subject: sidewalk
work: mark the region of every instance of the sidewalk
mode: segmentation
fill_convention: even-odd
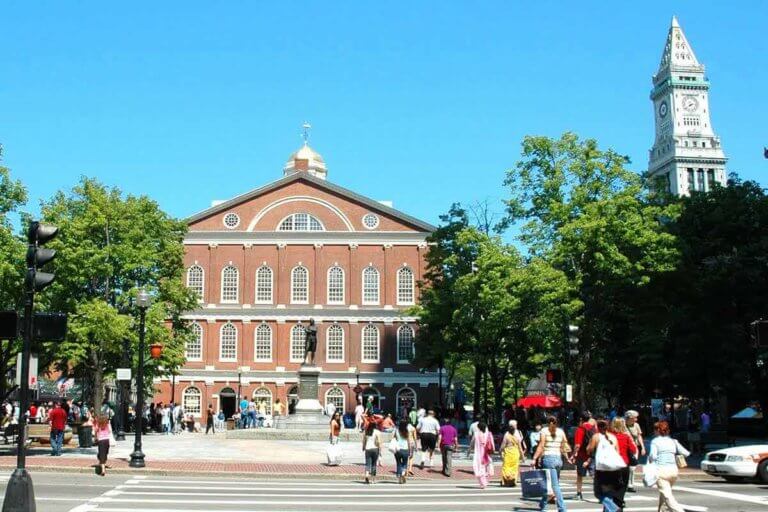
[[[325,465],[327,442],[227,439],[222,435],[185,434],[173,436],[153,434],[142,437],[142,449],[145,454],[146,469],[135,469],[128,466],[134,438],[130,436],[110,449],[109,461],[114,473],[174,475],[229,475],[233,477],[308,477],[350,479],[364,477],[364,465],[361,442],[344,442],[339,444],[343,452],[343,464],[339,466]],[[34,471],[79,472],[91,472],[96,461],[96,448],[78,448],[76,444],[65,448],[62,457],[51,457],[47,446],[32,445],[28,448],[27,467]],[[466,456],[466,450],[461,450],[453,459],[453,479],[473,479],[472,460]],[[433,468],[414,467],[415,479],[449,480],[440,473],[441,463],[439,454],[435,454]],[[379,468],[380,477],[395,478],[394,456],[382,448],[383,468]],[[13,446],[0,446],[0,468],[14,468],[16,463]],[[694,465],[681,471],[681,478],[706,477]],[[496,460],[496,472],[500,472],[500,461]],[[566,478],[574,471],[565,471]]]

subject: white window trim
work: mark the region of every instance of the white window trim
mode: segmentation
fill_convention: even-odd
[[[310,290],[310,276],[309,269],[302,265],[298,265],[293,267],[291,271],[291,277],[290,304],[309,304]],[[299,268],[304,268],[307,277],[306,282],[307,300],[294,300],[294,271]]]
[[[259,324],[254,331],[254,362],[272,362],[273,358],[273,331],[271,327],[267,324]],[[269,351],[270,355],[269,358],[260,358],[257,356],[258,352],[257,348],[258,342],[258,331],[262,326],[266,326],[269,331]]]
[[[362,270],[361,277],[362,303],[364,305],[379,305],[381,301],[381,274],[376,267],[370,266]],[[365,288],[366,290],[365,278],[366,270],[373,269],[376,273],[376,280],[377,300],[375,301],[370,301],[365,299]]]
[[[202,417],[204,409],[203,404],[203,396],[201,390],[197,386],[191,385],[182,391],[182,397],[181,404],[185,411],[185,414],[193,414],[193,417],[198,417],[198,418]],[[191,389],[195,389],[199,397],[200,413],[196,414],[188,412],[186,404],[186,399],[187,391]]]
[[[295,363],[304,361],[304,357],[296,358],[293,357],[293,340],[294,342],[293,335],[295,330],[299,328],[299,324],[292,326],[290,331],[289,338],[289,362]],[[302,349],[302,356],[304,352]]]
[[[222,217],[222,223],[226,229],[235,229],[240,226],[241,221],[240,217],[237,213],[233,212],[228,212],[223,216]],[[234,226],[230,226],[226,224],[226,218],[231,215],[233,215],[237,218],[237,222]]]
[[[326,331],[326,363],[345,363],[345,356],[346,343],[345,336],[344,328],[337,324],[332,324]],[[329,348],[330,342],[330,334],[332,330],[336,330],[334,327],[335,325],[341,333],[341,359],[330,359],[330,352]]]
[[[380,330],[374,325],[368,323],[361,331],[361,362],[366,363],[380,363],[381,355]],[[365,352],[364,348],[366,339],[365,338],[365,332],[368,327],[372,327],[376,331],[376,335],[377,353],[378,357],[375,359],[365,359]]]
[[[218,360],[221,362],[236,362],[238,359],[238,345],[239,331],[236,326],[230,322],[226,322],[220,329],[219,336],[219,349]],[[235,329],[235,356],[232,358],[223,358],[222,356],[223,352],[222,348],[223,344],[223,329],[228,325],[232,325]]]
[[[272,304],[274,301],[274,271],[267,265],[262,265],[256,270],[255,281],[255,294],[254,298],[255,304]],[[270,272],[270,287],[269,292],[270,297],[269,300],[261,300],[258,298],[259,294],[259,272],[263,269],[268,269]]]
[[[346,410],[346,394],[343,389],[337,386],[333,386],[328,389],[325,393],[324,398],[324,407],[328,407],[327,406],[329,402],[328,399],[331,392],[336,390],[341,391],[342,405],[341,410],[337,407],[336,411],[344,414]]]
[[[265,405],[266,413],[270,415],[272,414],[273,403],[274,399],[274,393],[270,389],[265,386],[261,386],[254,390],[251,396],[253,400],[256,400],[258,391],[266,390],[269,394],[269,399],[267,400]],[[258,396],[259,400],[263,400],[266,398],[266,394]],[[259,402],[257,399],[256,403],[257,407]]]
[[[341,266],[335,265],[329,268],[327,272],[326,280],[327,288],[327,304],[332,305],[342,305],[346,303],[346,292],[345,281],[346,277],[344,269]],[[342,297],[341,301],[335,300],[331,300],[331,289],[330,280],[331,272],[335,269],[339,269],[341,272],[341,292]]]
[[[414,346],[415,336],[415,331],[411,326],[407,325],[403,325],[397,328],[397,355],[396,353],[397,364],[410,364],[415,354]],[[412,355],[410,360],[404,360],[400,358],[401,331],[405,328],[410,329],[412,334],[411,342],[412,348]]]
[[[396,305],[414,305],[415,303],[416,292],[415,289],[415,274],[412,268],[407,266],[399,268],[396,275]],[[404,269],[409,269],[411,277],[410,279],[411,283],[410,283],[412,294],[413,299],[410,301],[400,301],[401,275],[401,271]]]
[[[197,322],[192,322],[192,325],[198,326],[196,327],[200,329],[199,343],[200,341],[200,357],[190,357],[186,354],[188,354],[187,348],[185,345],[185,357],[186,361],[194,362],[198,362],[203,361],[204,347],[204,340],[205,332],[202,326]]]
[[[315,233],[327,231],[323,223],[319,218],[312,214],[307,212],[295,212],[288,215],[278,222],[276,232],[287,232],[310,233]],[[312,230],[308,229],[304,230],[297,230],[293,229],[287,230],[281,230],[280,228],[287,219],[292,217],[292,226],[295,226],[295,219],[293,217],[297,214],[304,214],[308,216],[307,221],[307,227],[310,223],[310,218],[313,218],[317,221],[321,228],[320,230]]]
[[[378,228],[380,224],[380,220],[379,216],[371,212],[366,212],[361,218],[361,222],[364,228],[368,230],[374,230]],[[369,216],[369,215],[375,218],[376,219],[376,223],[373,227],[369,227],[365,222],[365,218]]]
[[[400,407],[400,396],[402,392],[406,390],[410,390],[413,394],[414,400],[414,406],[418,406],[418,395],[416,391],[411,387],[406,385],[401,388],[396,392],[395,401],[395,407],[398,408]],[[399,410],[395,411],[399,414]]]
[[[220,299],[220,303],[225,304],[237,304],[239,301],[239,284],[240,286],[239,277],[240,271],[236,266],[228,264],[222,269],[221,274]],[[237,274],[236,291],[236,298],[233,300],[229,299],[224,301],[224,271],[229,268],[234,268]]]
[[[187,273],[186,280],[188,289],[190,286],[190,271],[194,268],[199,268],[201,272],[201,290],[198,299],[199,304],[204,302],[205,288],[205,269],[200,265],[195,263],[187,269]]]

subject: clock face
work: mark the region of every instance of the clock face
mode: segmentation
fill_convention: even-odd
[[[683,100],[683,108],[689,112],[693,112],[697,110],[698,106],[698,102],[695,97],[691,96],[686,96]]]
[[[666,101],[662,101],[660,105],[659,106],[658,113],[659,111],[659,116],[662,118],[666,117],[666,116],[668,112],[668,105]]]

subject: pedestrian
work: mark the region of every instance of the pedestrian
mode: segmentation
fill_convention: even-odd
[[[619,442],[615,434],[608,429],[608,422],[604,419],[599,419],[597,423],[597,433],[592,437],[586,451],[595,461],[594,484],[594,495],[607,512],[615,512],[624,507],[622,478],[626,464],[620,456],[620,449]]]
[[[674,497],[672,489],[678,477],[677,455],[681,455],[685,458],[691,454],[678,441],[670,437],[670,427],[667,421],[662,420],[654,424],[654,431],[656,435],[650,444],[649,462],[656,464],[658,471],[658,478],[656,484],[659,491],[659,511],[665,506],[671,512],[683,512],[684,510]]]
[[[638,455],[634,465],[630,464],[629,468],[628,485],[627,491],[632,493],[636,492],[635,487],[635,472],[639,458],[646,455],[646,451],[644,441],[642,429],[638,421],[639,413],[634,410],[628,410],[625,414],[626,422],[626,426],[629,434],[632,438],[638,450]]]
[[[586,450],[596,430],[596,424],[594,419],[589,411],[585,410],[580,414],[580,423],[575,432],[574,437],[574,462],[576,469],[576,498],[583,501],[583,478],[588,475],[592,476],[595,466],[591,463],[592,459]]]
[[[499,449],[502,458],[501,479],[501,486],[516,486],[516,482],[519,470],[519,465],[522,458],[523,460],[525,451],[519,440],[518,436],[516,435],[518,431],[515,424],[515,420],[510,420],[508,429],[504,436]]]
[[[324,413],[329,417],[333,417],[336,411],[336,406],[332,401],[328,401],[324,410]]]
[[[395,431],[395,423],[393,419],[391,414],[388,413],[385,417],[381,422],[380,427],[383,432],[387,433],[391,433]]]
[[[541,439],[541,424],[535,423],[533,430],[529,434],[530,455],[532,458],[535,453],[539,443]]]
[[[450,423],[450,419],[446,417],[443,419],[443,423],[439,430],[438,445],[440,449],[442,462],[442,472],[445,477],[450,477],[452,473],[452,462],[453,456],[458,447],[458,433],[455,427]]]
[[[522,432],[519,426],[518,420],[512,419],[507,422],[508,426],[514,427],[515,436],[517,439],[524,453],[527,449],[525,441],[525,437]]]
[[[619,453],[626,465],[621,471],[621,475],[619,493],[619,497],[622,502],[628,489],[630,469],[637,465],[639,453],[638,447],[630,434],[626,425],[626,421],[622,416],[617,416],[611,423],[609,430],[616,438],[618,442]]]
[[[408,428],[409,436],[410,434],[409,454],[407,472],[407,476],[414,476],[413,469],[414,460],[417,453],[418,445],[418,437],[415,425],[409,423]]]
[[[416,429],[419,434],[422,454],[421,467],[423,469],[428,459],[429,468],[433,466],[433,457],[437,444],[437,437],[441,426],[435,417],[435,411],[430,409],[425,416],[420,419]]]
[[[171,427],[171,411],[169,405],[165,405],[161,411],[161,420],[162,430],[165,435],[169,435]]]
[[[206,429],[205,434],[207,435],[211,430],[215,436],[216,430],[215,432],[214,415],[214,410],[212,404],[209,404],[207,408],[206,415]]]
[[[106,476],[107,463],[109,450],[110,447],[113,442],[112,431],[108,414],[98,414],[96,422],[96,436],[98,451],[98,473],[102,476]]]
[[[248,400],[242,395],[239,405],[240,421],[240,426],[244,429],[248,427],[248,412],[247,414],[249,404]]]
[[[354,411],[355,417],[355,427],[359,432],[363,432],[363,417],[365,409],[362,403],[362,399],[360,395],[358,395],[357,400],[357,404]]]
[[[400,485],[406,483],[409,457],[410,458],[414,448],[412,432],[413,428],[407,419],[402,419],[399,423],[394,435],[397,443],[397,450],[394,454],[396,463],[396,471]]]
[[[375,483],[377,471],[377,463],[380,455],[381,443],[381,435],[377,428],[375,421],[369,421],[366,425],[362,440],[362,449],[365,455],[365,463],[366,467],[365,474],[365,484]]]
[[[547,429],[542,431],[541,440],[533,459],[534,465],[538,465],[548,473],[548,479],[551,484],[552,494],[542,496],[540,503],[540,510],[545,511],[550,498],[554,498],[556,501],[558,512],[564,512],[567,510],[559,483],[560,473],[563,466],[563,455],[570,452],[570,448],[564,431],[558,427],[558,421],[554,416],[550,416],[547,420]]]
[[[375,412],[374,400],[374,396],[373,395],[369,395],[365,406],[365,414],[366,416],[370,416],[374,414]]]
[[[474,437],[474,443],[473,448],[474,452],[473,465],[473,471],[476,478],[478,479],[481,489],[485,489],[488,483],[488,479],[494,475],[492,455],[495,449],[492,433],[489,431],[484,421],[478,423],[477,431]]]
[[[264,427],[264,423],[266,419],[266,412],[267,412],[265,400],[260,400],[257,406],[256,411],[257,416],[256,417],[258,421],[258,427]]]
[[[331,418],[330,423],[330,432],[329,436],[330,440],[330,444],[334,445],[338,444],[342,420],[340,411],[335,411]]]
[[[418,417],[417,412],[415,408],[411,407],[410,409],[409,407],[408,417],[409,423],[415,428],[418,422]]]
[[[279,420],[279,419],[283,414],[284,406],[281,401],[280,398],[277,398],[274,403],[273,406],[273,412],[274,422],[276,425]]]
[[[257,424],[257,418],[256,413],[257,407],[255,399],[253,397],[247,407],[247,428],[256,428]]]
[[[51,454],[53,456],[60,456],[62,452],[64,430],[66,426],[67,419],[67,415],[59,402],[56,402],[54,407],[50,412],[48,416],[48,423],[50,423],[50,432]]]

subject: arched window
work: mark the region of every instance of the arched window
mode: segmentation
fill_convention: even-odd
[[[227,323],[222,326],[220,333],[220,350],[219,361],[237,361],[237,329],[232,323]]]
[[[363,405],[365,406],[368,402],[368,397],[373,397],[373,406],[376,411],[379,411],[381,408],[381,398],[380,394],[376,388],[368,386],[364,389],[362,393]]]
[[[264,403],[265,407],[266,414],[271,415],[272,413],[272,394],[269,389],[264,387],[260,387],[253,392],[253,398],[256,403],[258,411],[258,405],[262,402]]]
[[[202,361],[202,354],[203,332],[202,327],[197,323],[192,323],[190,327],[191,334],[191,338],[186,341],[185,348],[185,356],[188,361]]]
[[[222,270],[221,297],[221,303],[237,303],[238,299],[239,272],[237,268],[231,265],[229,265]]]
[[[325,231],[325,229],[321,222],[315,217],[306,213],[295,213],[287,217],[279,224],[278,231]]]
[[[364,269],[362,277],[363,296],[362,300],[364,305],[378,305],[380,301],[379,290],[379,272],[376,268],[369,266]]]
[[[291,332],[290,355],[290,362],[302,362],[304,358],[306,342],[306,330],[303,325],[297,324],[292,328]]]
[[[203,301],[204,287],[204,269],[198,265],[193,265],[187,269],[187,287],[197,293],[200,301]]]
[[[292,270],[291,277],[291,303],[295,303],[304,304],[308,303],[309,297],[309,272],[304,266],[297,266]]]
[[[362,333],[362,348],[361,352],[362,356],[362,362],[379,363],[380,355],[379,330],[376,326],[369,324],[364,327]]]
[[[263,264],[256,272],[256,304],[270,304],[273,300],[273,273],[271,268]]]
[[[186,413],[200,418],[202,411],[202,393],[197,387],[189,387],[184,390],[182,397],[182,405],[185,412]]]
[[[416,408],[417,400],[416,393],[412,388],[408,387],[404,387],[397,391],[396,397],[396,401],[397,405],[396,414],[401,415],[406,411],[411,408]]]
[[[328,269],[328,283],[327,300],[328,304],[344,304],[344,271],[341,267],[335,266]]]
[[[397,305],[407,305],[414,304],[414,275],[412,270],[408,267],[399,268],[397,275]]]
[[[410,362],[414,356],[414,331],[409,325],[401,325],[397,332],[397,362],[402,364]]]
[[[344,332],[342,327],[336,324],[329,326],[327,333],[326,360],[328,362],[344,362]]]
[[[270,362],[272,359],[272,330],[270,326],[266,324],[261,324],[256,328],[255,335],[255,348],[254,352],[255,356],[255,361],[260,362]]]
[[[345,394],[343,390],[338,387],[332,387],[326,392],[325,397],[325,403],[326,407],[329,403],[333,403],[336,408],[336,410],[344,414],[345,410]]]

